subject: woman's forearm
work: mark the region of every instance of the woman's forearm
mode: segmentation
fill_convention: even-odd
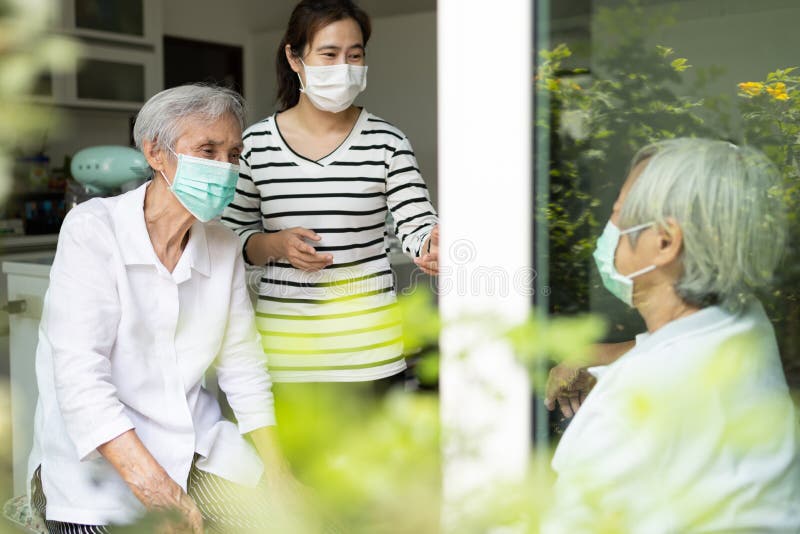
[[[149,509],[173,508],[180,505],[182,489],[172,480],[167,472],[157,461],[137,436],[134,430],[129,430],[97,448],[98,452],[114,467],[138,499]]]
[[[279,239],[278,234],[270,234],[262,232],[251,236],[247,241],[246,250],[248,260],[254,265],[264,265],[281,257],[279,250]]]
[[[635,342],[634,340],[616,343],[599,343],[594,346],[591,357],[591,363],[586,366],[601,365],[607,365],[612,363],[635,346]]]

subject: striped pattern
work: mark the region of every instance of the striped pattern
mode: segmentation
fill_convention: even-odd
[[[49,520],[44,519],[45,526],[50,534],[109,534],[109,530],[107,526],[99,525],[86,525]],[[31,506],[42,518],[46,518],[46,509],[47,501],[42,488],[41,475],[41,465],[34,472],[33,478],[31,481]]]
[[[400,130],[363,110],[351,134],[334,152],[315,163],[293,152],[282,137],[273,116],[246,130],[236,197],[223,214],[222,220],[240,236],[244,244],[252,234],[301,227],[312,229],[323,239],[312,244],[318,251],[333,254],[334,263],[321,272],[309,273],[296,269],[283,258],[267,265],[258,291],[257,322],[274,381],[355,381],[380,379],[403,370],[402,335],[395,303],[394,278],[389,264],[386,220],[389,213],[395,222],[393,229],[407,254],[417,255],[437,220],[410,143]]]

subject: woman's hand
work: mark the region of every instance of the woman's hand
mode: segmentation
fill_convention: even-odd
[[[557,401],[563,415],[568,418],[573,417],[596,382],[595,378],[587,372],[586,367],[611,364],[635,346],[635,341],[616,343],[599,343],[594,345],[587,360],[580,365],[569,365],[562,362],[551,369],[548,377],[544,402],[548,410],[552,411]]]
[[[299,269],[311,272],[318,271],[332,264],[334,257],[330,254],[318,254],[314,248],[305,241],[307,239],[313,241],[318,241],[322,238],[312,230],[300,227],[296,227],[273,233],[262,233],[253,235],[247,242],[247,258],[253,265],[264,265],[271,261],[286,259],[290,264]]]
[[[279,242],[278,247],[280,251],[280,257],[286,258],[293,266],[299,269],[310,272],[318,271],[332,264],[333,258],[332,254],[318,254],[314,248],[303,240],[308,239],[314,241],[318,241],[322,238],[311,230],[299,227],[294,228],[283,230],[274,234]]]
[[[436,224],[430,234],[423,244],[421,256],[413,260],[416,265],[424,272],[429,275],[434,276],[439,274],[439,225]]]
[[[180,521],[167,521],[160,525],[158,531],[165,534],[182,533],[203,534],[203,521],[201,513],[194,501],[168,474],[155,459],[140,440],[134,430],[128,430],[110,441],[98,447],[98,452],[106,458],[114,467],[139,501],[151,512],[179,512]]]
[[[574,367],[561,362],[550,370],[546,386],[545,405],[550,412],[554,409],[556,401],[564,417],[570,418],[575,415],[588,394],[596,383],[596,379],[583,367]]]
[[[178,512],[179,520],[166,520],[159,525],[157,530],[158,534],[176,534],[181,533],[204,534],[202,514],[193,499],[176,483],[164,472],[162,477],[138,488],[129,483],[134,494],[145,506],[148,511],[155,512]]]

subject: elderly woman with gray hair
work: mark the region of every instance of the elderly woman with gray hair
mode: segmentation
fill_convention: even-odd
[[[154,172],[153,179],[135,190],[112,198],[93,199],[73,209],[64,221],[46,295],[36,358],[39,399],[36,411],[34,447],[30,458],[31,504],[44,515],[50,532],[106,532],[108,525],[132,523],[148,511],[177,510],[182,518],[162,524],[164,530],[202,532],[204,522],[214,530],[242,527],[263,531],[256,518],[266,505],[270,488],[294,484],[270,428],[275,424],[271,384],[255,325],[238,238],[214,219],[233,197],[242,145],[243,101],[234,91],[203,85],[188,85],[163,91],[150,99],[139,112],[134,129],[135,140]],[[218,401],[204,386],[204,374],[215,364],[219,384],[237,418],[238,426],[223,417]]]
[[[699,139],[676,139],[657,143],[640,150],[613,209],[612,217],[596,246],[595,257],[605,288],[641,313],[648,331],[616,351],[624,353],[609,365],[587,369],[598,381],[583,401],[556,449],[552,465],[557,474],[555,502],[544,525],[544,532],[800,532],[800,459],[797,418],[781,366],[774,331],[754,293],[768,284],[784,250],[786,217],[780,194],[778,173],[761,152],[725,142]],[[581,389],[551,377],[547,403],[552,410],[555,398],[572,411],[568,390]],[[613,359],[613,349],[606,349],[606,358]]]

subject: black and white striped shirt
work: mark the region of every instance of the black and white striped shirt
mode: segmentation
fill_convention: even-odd
[[[256,315],[272,378],[276,381],[349,381],[376,380],[404,370],[402,334],[395,302],[394,280],[388,258],[386,219],[389,211],[394,221],[394,230],[405,252],[415,257],[438,220],[407,137],[400,130],[363,109],[351,133],[334,152],[315,162],[296,154],[283,140],[273,115],[246,130],[236,197],[223,214],[222,220],[246,241],[252,234],[301,227],[311,229],[321,236],[321,241],[310,243],[319,252],[333,254],[333,264],[319,272],[311,273],[294,268],[283,258],[267,265],[261,280]]]

